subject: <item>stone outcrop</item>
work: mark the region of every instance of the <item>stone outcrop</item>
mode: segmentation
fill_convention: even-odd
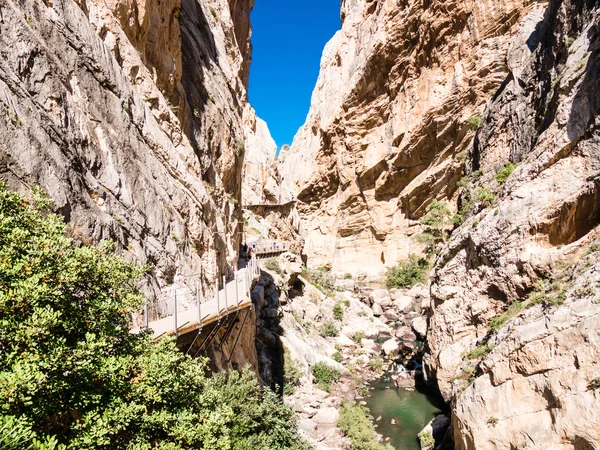
[[[280,188],[280,178],[278,171],[276,154],[277,146],[271,135],[267,124],[254,113],[253,109],[249,107],[246,113],[245,122],[246,139],[245,146],[246,151],[245,155],[243,175],[242,197],[243,205],[277,204],[282,203]]]
[[[453,199],[461,176],[463,158],[474,134],[468,120],[481,113],[486,102],[507,77],[506,46],[524,17],[541,3],[529,0],[490,2],[432,0],[382,1],[353,0],[342,2],[343,27],[326,46],[321,62],[321,70],[306,123],[299,131],[290,150],[284,154],[282,176],[289,189],[296,189],[306,234],[305,252],[310,266],[331,265],[335,272],[365,272],[375,275],[421,247],[410,237],[419,231],[418,222],[432,198]]]
[[[433,1],[342,1],[343,27],[325,48],[309,116],[284,157],[281,175],[297,193],[306,239],[304,251],[310,266],[328,266],[338,273],[368,271],[374,274],[420,248],[413,236],[421,232],[419,223],[432,199],[443,199],[457,215],[457,224],[436,262],[431,281],[431,304],[419,304],[431,317],[411,324],[419,334],[427,333],[426,377],[437,384],[452,408],[452,427],[456,449],[599,449],[600,420],[596,406],[600,395],[599,312],[600,136],[598,131],[600,103],[600,2],[573,0],[481,2]],[[411,302],[391,296],[398,310],[412,310]],[[372,298],[374,312],[383,315],[383,307]]]
[[[600,220],[600,136],[598,128],[600,107],[599,2],[551,0],[546,9],[532,12],[519,26],[519,31],[508,45],[507,64],[510,72],[499,89],[489,100],[482,115],[482,121],[467,158],[466,170],[471,180],[461,193],[461,203],[476,202],[466,223],[457,229],[438,259],[431,286],[433,314],[430,320],[428,339],[431,355],[425,362],[430,376],[436,379],[443,396],[453,404],[453,430],[457,449],[494,448],[523,448],[598,449],[600,430],[598,375],[600,367],[598,236]],[[499,172],[509,161],[519,166],[503,183]],[[472,200],[478,188],[481,195]]]
[[[243,111],[246,106],[246,83],[250,58],[248,14],[252,6],[252,0],[176,0],[136,2],[54,1],[28,0],[20,3],[9,0],[0,3],[0,177],[13,189],[23,192],[39,184],[54,201],[58,212],[70,223],[72,234],[82,242],[115,239],[119,250],[154,268],[147,289],[157,293],[163,285],[172,281],[177,272],[182,276],[193,274],[207,292],[216,276],[235,264],[240,215],[241,175],[244,153]],[[154,304],[150,314],[160,315],[164,305]]]

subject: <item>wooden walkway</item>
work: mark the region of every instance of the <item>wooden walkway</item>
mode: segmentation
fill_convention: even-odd
[[[180,289],[175,284],[163,292],[173,298],[173,315],[146,324],[152,329],[155,339],[168,335],[178,336],[195,331],[220,320],[237,311],[248,308],[252,305],[251,296],[251,288],[253,280],[260,274],[260,270],[257,258],[253,258],[247,263],[247,267],[239,270],[234,275],[234,279],[227,283],[224,283],[225,287],[220,289],[216,288],[214,297],[210,299],[202,299],[196,294],[196,306],[179,313],[177,299]]]

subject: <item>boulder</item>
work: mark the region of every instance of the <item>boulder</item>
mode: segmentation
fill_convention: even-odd
[[[360,343],[362,348],[374,350],[378,350],[380,347],[374,340],[370,339],[363,338]]]
[[[383,316],[389,321],[394,322],[398,320],[399,316],[398,317],[398,312],[394,309],[390,308],[390,309],[385,310]]]
[[[339,414],[338,410],[334,407],[324,407],[319,410],[317,414],[313,417],[312,421],[313,421],[318,425],[336,425],[339,418]]]
[[[400,346],[399,347],[399,342],[394,338],[393,338],[386,341],[382,344],[382,349],[385,355],[389,357],[390,356],[397,354]]]
[[[411,325],[415,333],[422,339],[426,338],[427,330],[427,321],[425,317],[420,316],[412,320]]]
[[[337,279],[335,282],[335,287],[338,288],[349,291],[353,291],[356,287],[356,283],[351,279]]]
[[[374,316],[379,317],[383,315],[384,311],[381,305],[380,305],[376,303],[374,305],[373,303],[372,309]]]
[[[299,424],[299,428],[304,431],[307,432],[315,431],[317,429],[317,425],[313,420],[306,418],[308,419],[301,420]]]
[[[415,305],[415,301],[413,297],[406,295],[397,295],[394,299],[394,304],[398,309],[401,313],[407,313],[413,311],[414,305]]]
[[[373,304],[377,304],[384,308],[389,307],[392,303],[392,301],[388,291],[385,289],[375,289],[370,294],[370,299]]]

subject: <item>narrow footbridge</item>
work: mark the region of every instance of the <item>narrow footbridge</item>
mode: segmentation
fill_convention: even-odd
[[[227,282],[223,276],[223,283],[220,289],[218,279],[215,284],[215,295],[211,298],[202,299],[197,290],[194,291],[177,282],[162,293],[169,296],[172,302],[171,315],[159,320],[148,322],[147,326],[152,330],[155,339],[169,335],[180,336],[196,331],[200,334],[201,329],[216,322],[226,321],[229,315],[239,312],[252,306],[251,295],[252,282],[260,273],[258,259],[254,257],[247,262],[247,266],[234,273],[233,279]],[[183,303],[190,305],[185,311],[178,311]]]

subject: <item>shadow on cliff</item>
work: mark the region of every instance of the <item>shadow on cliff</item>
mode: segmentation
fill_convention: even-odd
[[[253,288],[252,293],[252,300],[255,307],[257,319],[256,338],[256,346],[261,384],[269,386],[279,394],[283,395],[284,365],[284,349],[280,337],[283,331],[280,325],[279,311],[281,290],[276,286],[272,275],[262,270],[260,278]]]
[[[181,6],[179,19],[182,47],[182,83],[187,107],[184,115],[180,117],[185,133],[200,158],[199,147],[196,136],[201,128],[205,127],[206,120],[203,116],[206,110],[206,106],[211,98],[207,88],[207,73],[211,70],[211,66],[219,66],[219,57],[213,33],[209,22],[198,0],[181,0]]]
[[[590,54],[584,70],[583,79],[573,101],[567,126],[567,131],[569,139],[573,141],[583,138],[591,138],[593,133],[597,131],[596,118],[600,111],[600,96],[598,93],[600,90],[600,57],[599,45],[600,22],[591,27],[588,33],[589,46],[586,52]]]

